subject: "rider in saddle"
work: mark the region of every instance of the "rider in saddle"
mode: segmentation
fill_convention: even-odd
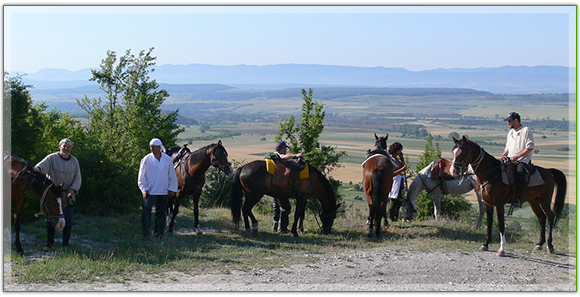
[[[291,169],[289,184],[293,189],[291,197],[296,199],[299,195],[299,177],[300,171],[305,168],[305,162],[301,159],[304,155],[302,153],[294,154],[287,153],[287,149],[290,147],[284,141],[280,141],[276,146],[276,150],[272,156],[274,160],[278,160]]]
[[[531,158],[534,148],[533,132],[529,128],[521,125],[520,115],[515,112],[510,112],[504,121],[506,121],[511,128],[508,133],[505,150],[501,156],[502,160],[507,156],[508,162],[508,173],[511,177],[515,175],[515,181],[513,185],[512,208],[517,207],[521,207],[523,203],[523,198],[527,184],[527,167],[531,165]]]

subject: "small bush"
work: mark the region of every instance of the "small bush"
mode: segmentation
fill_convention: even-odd
[[[441,203],[441,214],[446,217],[450,219],[456,220],[460,218],[463,213],[469,213],[472,208],[471,204],[463,196],[459,195],[443,195]],[[434,204],[433,200],[432,195],[427,195],[426,192],[421,192],[417,198],[416,205],[417,211],[416,220],[426,220],[430,219],[434,217]]]

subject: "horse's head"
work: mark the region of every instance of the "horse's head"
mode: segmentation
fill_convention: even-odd
[[[64,194],[63,188],[63,184],[59,185],[53,185],[49,190],[48,188],[48,193],[46,195],[41,201],[41,208],[43,212],[47,217],[50,222],[54,224],[57,230],[62,231],[65,225],[63,210],[64,204],[63,198]]]
[[[336,217],[337,210],[340,208],[341,204],[340,203],[336,205],[331,209],[327,210],[323,209],[321,216],[322,226],[322,230],[323,234],[327,235],[331,233],[333,223]]]
[[[381,147],[380,148],[384,149],[382,150],[387,150],[387,145],[388,133],[383,137],[378,137],[375,132],[375,148]]]
[[[219,170],[224,172],[229,178],[233,173],[233,169],[230,162],[228,160],[228,154],[225,148],[222,143],[220,139],[217,144],[213,147],[210,154],[211,156],[211,162],[212,166],[213,166]]]
[[[475,145],[472,141],[469,141],[464,135],[461,140],[458,140],[453,137],[453,140],[455,144],[452,150],[453,158],[450,173],[453,176],[457,176],[465,172],[468,168],[468,166],[477,158],[472,154],[476,153],[474,149]]]
[[[415,215],[416,215],[417,211],[411,202],[410,203],[408,199],[404,199],[406,200],[403,200],[402,210],[403,214],[403,219],[409,221],[413,220]]]

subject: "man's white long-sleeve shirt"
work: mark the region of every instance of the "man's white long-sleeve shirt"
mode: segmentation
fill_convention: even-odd
[[[138,186],[143,193],[147,191],[152,195],[167,195],[168,191],[177,192],[178,184],[176,173],[173,166],[173,163],[170,157],[163,152],[159,161],[152,152],[141,159],[138,177]]]

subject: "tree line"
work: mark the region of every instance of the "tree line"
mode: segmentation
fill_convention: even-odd
[[[58,141],[63,138],[70,138],[74,143],[72,154],[80,161],[83,181],[77,200],[77,207],[80,212],[93,215],[105,215],[127,213],[139,208],[141,200],[139,190],[136,183],[140,159],[149,153],[149,140],[154,137],[160,138],[166,147],[174,146],[177,136],[184,130],[176,124],[178,110],[168,113],[161,110],[161,105],[169,95],[165,90],[158,90],[158,83],[149,77],[150,69],[155,63],[156,58],[151,55],[153,48],[135,55],[128,49],[123,56],[109,50],[100,65],[100,69],[92,70],[92,81],[97,82],[105,93],[104,98],[90,98],[86,96],[76,102],[87,114],[87,122],[83,123],[55,109],[48,110],[45,104],[37,104],[33,102],[29,90],[32,86],[24,84],[20,76],[12,77],[6,72],[4,76],[4,97],[8,99],[4,101],[4,129],[11,132],[11,137],[4,137],[4,147],[34,165],[48,154],[58,150]],[[34,213],[34,209],[25,213]]]

